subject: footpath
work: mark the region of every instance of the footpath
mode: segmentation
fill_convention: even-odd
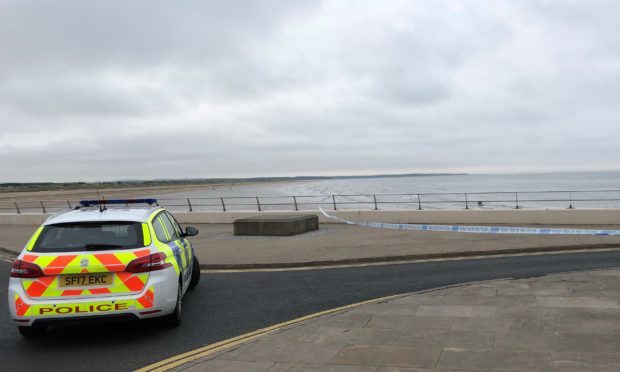
[[[417,294],[411,294],[387,301],[359,306],[334,314],[318,317],[265,335],[193,360],[185,360],[174,371],[245,371],[249,372],[316,371],[346,372],[351,371],[385,372],[408,371],[546,371],[565,372],[588,371],[620,371],[620,269],[562,274],[523,280],[503,280],[460,286]]]
[[[320,230],[290,237],[234,237],[232,224],[194,224],[200,231],[199,235],[191,239],[196,248],[197,256],[203,269],[216,269],[271,268],[399,261],[404,260],[467,257],[497,254],[526,253],[585,249],[620,248],[620,236],[507,235],[434,232],[426,231],[422,232],[378,229],[338,224],[320,224]],[[19,252],[37,227],[28,225],[0,225],[0,250]],[[585,226],[581,225],[574,228],[595,229],[620,229],[618,225],[607,225]]]

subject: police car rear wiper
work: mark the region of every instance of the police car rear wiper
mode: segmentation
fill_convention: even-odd
[[[120,248],[124,247],[122,245],[106,244],[86,244],[84,247],[88,250],[98,250],[113,249]]]

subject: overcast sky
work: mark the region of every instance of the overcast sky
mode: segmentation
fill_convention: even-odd
[[[312,1],[125,1],[48,1],[0,0],[0,181],[63,181],[141,178],[231,177],[428,172],[525,172],[620,169],[620,2],[612,0],[504,1]]]

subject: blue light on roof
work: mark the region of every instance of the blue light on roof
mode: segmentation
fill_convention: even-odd
[[[116,205],[139,204],[146,204],[150,205],[157,204],[157,199],[153,198],[145,198],[143,199],[116,199],[104,200],[106,199],[100,200],[82,200],[78,203],[84,207],[90,206],[105,205]]]

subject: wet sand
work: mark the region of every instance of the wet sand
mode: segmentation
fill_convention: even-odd
[[[130,198],[159,195],[164,194],[183,193],[191,191],[210,190],[226,190],[250,187],[259,184],[265,184],[269,182],[248,182],[246,183],[202,184],[188,185],[156,186],[142,186],[111,188],[99,189],[99,195],[108,199],[115,198]],[[12,192],[0,193],[0,201],[19,201],[26,200],[30,201],[51,200],[55,200],[97,199],[97,189],[92,187],[90,188],[83,188],[58,190],[23,192]]]

